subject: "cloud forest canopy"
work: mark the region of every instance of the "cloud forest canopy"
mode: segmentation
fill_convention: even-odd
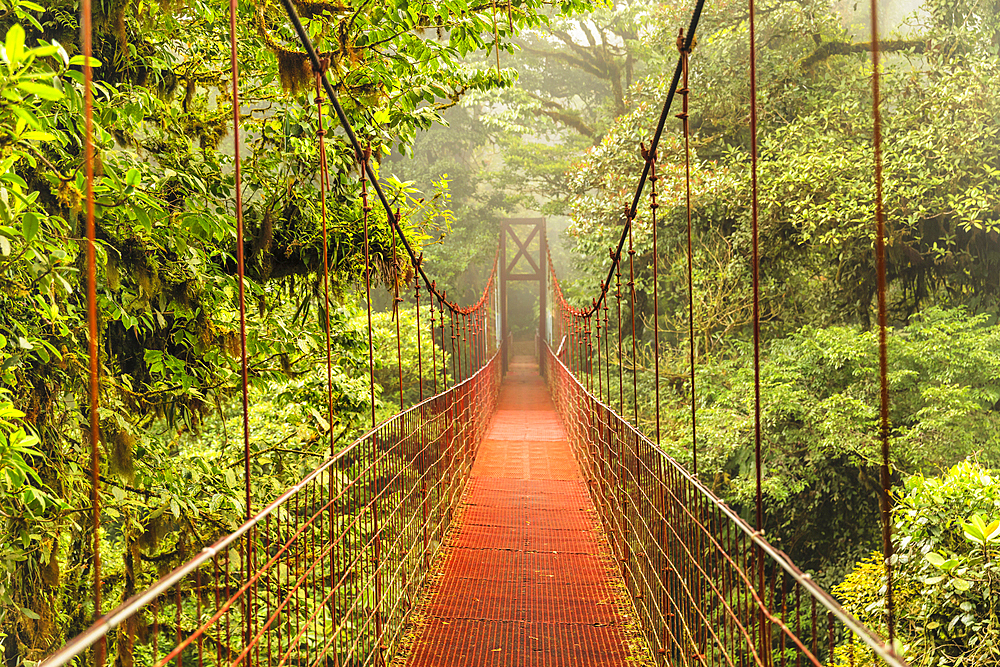
[[[236,279],[226,2],[110,1],[95,7],[95,100],[101,387],[105,538],[110,546],[105,598],[117,601],[225,531],[243,511],[224,420],[238,379]],[[85,625],[90,539],[83,512],[87,507],[86,331],[82,244],[82,82],[77,3],[11,0],[0,14],[4,51],[0,75],[0,351],[0,508],[3,518],[0,632],[8,665],[38,659]],[[263,0],[238,3],[239,54],[248,290],[252,323],[248,343],[252,383],[270,388],[274,411],[315,401],[319,379],[312,377],[323,334],[317,271],[321,266],[315,113],[309,68],[278,3]],[[464,57],[493,49],[511,50],[511,36],[579,3],[508,2],[498,14],[493,3],[446,2],[296,2],[312,38],[331,64],[331,73],[351,121],[378,161],[392,151],[407,152],[417,136],[467,93],[513,85],[515,71],[468,65]],[[363,272],[358,175],[343,135],[329,134],[332,280],[343,299],[333,314],[336,406],[345,433],[367,412],[366,361],[351,291]],[[426,225],[447,214],[444,197],[418,193],[385,175],[411,245],[421,246]],[[254,482],[261,502],[294,479],[316,458],[274,457],[275,442],[255,443]],[[384,213],[371,213],[374,277],[387,287],[408,279],[413,269],[393,252]],[[299,424],[315,443],[317,426],[308,415]]]
[[[238,378],[232,172],[224,2],[102,2],[96,15],[99,274],[106,543],[116,556],[107,563],[106,598],[119,601],[233,526],[245,509],[226,420]],[[549,212],[569,212],[584,273],[607,255],[639,156],[676,55],[676,30],[690,9],[683,3],[622,3],[588,12],[583,2],[357,2],[295,2],[320,50],[329,56],[340,96],[363,141],[371,144],[414,247],[429,243],[452,220],[445,178],[421,192],[387,175],[444,113],[474,99],[493,112],[479,115],[504,153],[504,166],[487,182],[507,192],[483,198],[487,215],[535,194]],[[854,41],[829,2],[778,0],[761,12],[761,132],[766,335],[776,340],[767,377],[771,517],[789,553],[806,556],[831,581],[868,547],[871,525],[850,530],[843,508],[868,498],[871,340],[865,333],[872,307],[869,146],[867,43]],[[0,625],[7,664],[39,658],[87,623],[88,549],[85,415],[86,349],[81,250],[81,106],[76,3],[10,1],[0,13],[5,59],[0,68],[0,466],[3,568]],[[894,360],[894,391],[905,400],[896,418],[898,440],[911,446],[897,463],[901,473],[928,470],[971,452],[997,461],[995,364],[1000,224],[997,141],[1000,23],[996,2],[929,0],[921,23],[888,44],[886,138],[892,313],[903,341]],[[255,497],[268,498],[315,463],[320,432],[351,433],[367,410],[367,343],[351,290],[362,274],[359,187],[350,149],[331,124],[333,281],[343,300],[333,307],[336,425],[315,417],[326,382],[312,373],[322,352],[319,213],[311,74],[277,3],[261,0],[239,4],[248,278],[251,307],[250,368],[256,390]],[[738,506],[746,500],[746,367],[748,215],[745,6],[727,1],[710,5],[692,63],[695,142],[697,341],[703,385],[712,393],[704,414],[714,485]],[[671,134],[661,151],[661,257],[652,258],[646,210],[636,228],[640,336],[649,339],[651,263],[660,261],[661,329],[679,350],[687,334],[682,242],[679,144]],[[683,356],[670,347],[667,433],[683,457],[687,406]],[[372,232],[377,280],[391,288],[412,270],[393,256],[384,213],[374,211]],[[376,342],[391,340],[392,320],[376,317]],[[469,246],[494,237],[469,223]],[[838,518],[839,544],[820,540]],[[410,360],[404,382],[411,395],[416,373]],[[394,374],[381,363],[375,368],[386,387]],[[459,276],[462,259],[456,251],[447,270]],[[976,602],[953,594],[946,604]]]

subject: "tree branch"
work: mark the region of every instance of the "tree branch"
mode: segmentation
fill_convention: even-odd
[[[869,52],[872,46],[871,42],[850,43],[846,42],[826,42],[820,44],[812,54],[802,60],[800,64],[803,69],[808,69],[833,56]],[[912,50],[918,53],[923,53],[926,47],[926,42],[921,40],[886,40],[879,43],[880,50],[884,52],[894,52]]]
[[[595,130],[589,126],[577,115],[567,111],[560,105],[554,102],[544,99],[539,96],[529,93],[530,97],[540,102],[545,108],[537,109],[533,110],[533,114],[537,116],[541,115],[548,117],[573,129],[582,135],[591,138],[595,135]]]

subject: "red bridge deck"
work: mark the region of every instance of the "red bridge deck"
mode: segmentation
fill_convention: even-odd
[[[624,587],[577,464],[534,361],[517,358],[502,387],[499,410],[491,430],[480,449],[460,512],[444,547],[443,571],[437,583],[428,591],[411,636],[413,643],[404,664],[413,667],[618,666],[642,664],[645,653],[630,637],[631,606],[623,597]]]

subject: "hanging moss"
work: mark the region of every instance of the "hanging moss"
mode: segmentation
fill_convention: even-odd
[[[114,474],[133,482],[135,474],[134,458],[135,444],[135,439],[130,431],[122,427],[118,420],[112,417],[101,421],[100,428],[100,437],[106,449],[108,469]]]
[[[59,586],[60,578],[60,567],[57,549],[57,542],[54,540],[50,540],[47,547],[49,552],[48,561],[42,564],[41,571],[42,582],[47,588],[54,589]]]
[[[161,71],[156,84],[154,90],[158,98],[166,102],[171,101],[179,84],[179,78],[171,71]]]
[[[300,16],[310,19],[316,17],[322,16],[326,14],[331,16],[351,11],[350,8],[344,6],[338,3],[333,3],[321,1],[301,0],[293,0],[293,1]]]
[[[184,307],[193,309],[197,304],[200,299],[201,294],[201,290],[197,280],[193,279],[187,279],[182,281],[170,284],[167,289],[168,294],[171,300]]]
[[[307,55],[303,53],[290,51],[282,49],[273,49],[278,62],[278,67],[282,88],[293,96],[309,85],[312,79],[312,69]]]
[[[117,291],[121,288],[120,280],[119,263],[115,252],[112,250],[107,252],[107,257],[105,269],[106,280],[108,288],[113,291]]]
[[[216,343],[219,347],[223,351],[232,358],[240,358],[241,352],[240,337],[236,331],[228,330],[224,330],[217,335],[216,339]]]
[[[149,552],[157,549],[164,537],[169,534],[174,527],[174,522],[162,515],[150,519],[146,524],[144,528],[144,532],[136,538],[136,543],[142,551]]]

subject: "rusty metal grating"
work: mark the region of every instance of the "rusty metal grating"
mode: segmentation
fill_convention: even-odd
[[[421,608],[421,622],[413,629],[409,654],[398,661],[410,667],[551,666],[622,666],[643,663],[645,655],[630,649],[626,631],[632,607],[623,598],[624,582],[603,534],[585,482],[545,388],[534,367],[515,363],[502,389],[498,416],[481,447],[462,501],[464,506],[449,536],[441,576]]]
[[[468,619],[433,619],[426,624],[427,639],[416,648],[409,664],[431,665],[438,667],[584,667],[632,664],[626,645],[603,627],[576,623],[528,623],[517,621],[491,621]]]
[[[544,529],[589,530],[597,525],[594,511],[585,509],[556,511],[544,509],[505,508],[482,506],[467,506],[462,516],[462,528],[475,525],[488,526],[523,526]]]

